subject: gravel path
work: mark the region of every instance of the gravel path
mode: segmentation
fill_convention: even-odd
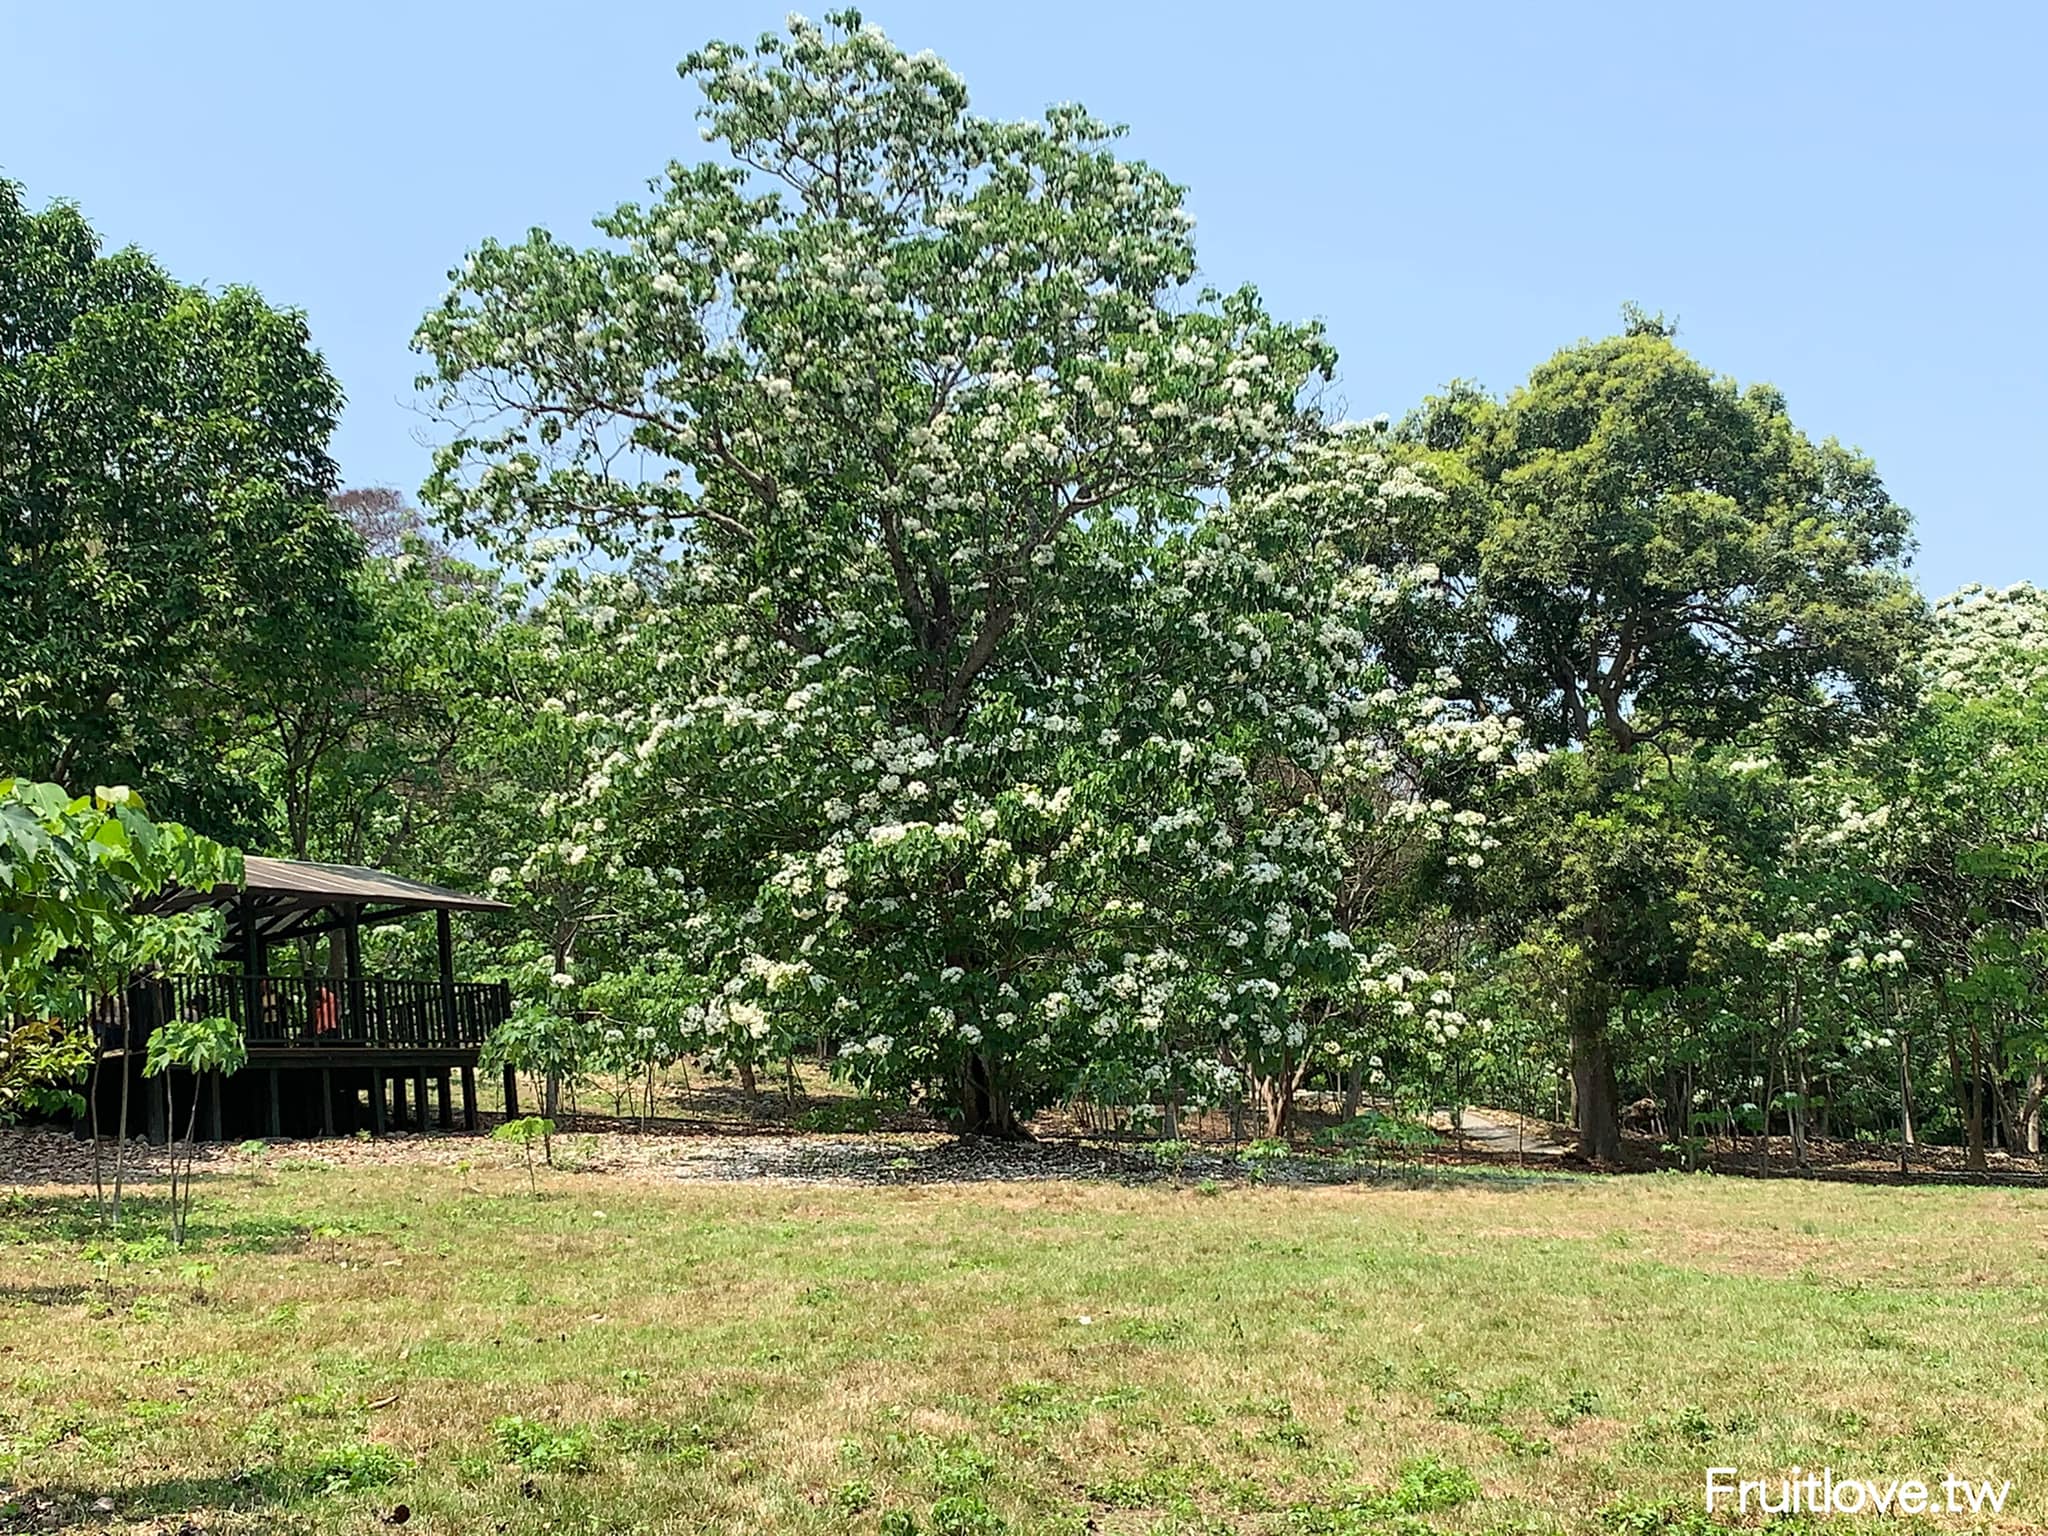
[[[1163,1167],[1149,1149],[1063,1138],[1021,1143],[964,1141],[943,1133],[876,1133],[851,1136],[781,1134],[570,1134],[555,1137],[555,1162],[562,1171],[649,1180],[725,1182],[762,1181],[809,1185],[897,1185],[1076,1181],[1121,1183],[1242,1181],[1247,1172],[1226,1149],[1192,1151],[1175,1172]],[[200,1170],[317,1167],[344,1169],[408,1166],[520,1167],[518,1149],[485,1137],[430,1133],[357,1140],[348,1138],[200,1146]],[[91,1183],[91,1146],[55,1129],[0,1128],[0,1186]],[[1287,1159],[1261,1173],[1267,1183],[1354,1183],[1376,1177],[1372,1168],[1306,1154]],[[137,1141],[129,1147],[126,1177],[131,1184],[152,1185],[165,1178],[165,1151]]]
[[[806,1184],[901,1184],[1077,1180],[1130,1182],[1164,1177],[1149,1153],[1067,1140],[1012,1144],[965,1142],[941,1133],[882,1133],[853,1136],[774,1134],[570,1134],[554,1138],[555,1162],[564,1171],[642,1178],[729,1182],[756,1180]],[[326,1167],[344,1169],[409,1166],[516,1167],[523,1163],[519,1150],[485,1137],[431,1133],[200,1146],[199,1169]],[[58,1129],[0,1129],[0,1184],[91,1183],[91,1146]],[[166,1178],[165,1150],[137,1141],[127,1151],[127,1180],[151,1185]],[[111,1177],[112,1148],[106,1148],[102,1165]]]

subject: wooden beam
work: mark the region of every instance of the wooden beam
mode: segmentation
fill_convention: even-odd
[[[414,1129],[423,1132],[428,1128],[428,1078],[424,1069],[416,1067],[413,1075]]]
[[[280,1070],[273,1068],[267,1072],[268,1107],[267,1133],[272,1138],[281,1138]]]
[[[465,1131],[474,1133],[478,1128],[477,1085],[474,1067],[464,1064],[460,1070],[463,1105],[463,1122]]]
[[[438,1124],[441,1129],[448,1130],[453,1128],[453,1112],[450,1074],[444,1067],[438,1075]]]
[[[372,1090],[371,1094],[372,1104],[373,1133],[380,1136],[386,1133],[387,1123],[385,1098],[386,1088],[386,1073],[379,1067],[371,1073]]]
[[[206,1075],[209,1088],[208,1139],[216,1143],[224,1141],[222,1102],[223,1073],[214,1072]],[[195,1082],[195,1092],[201,1086]]]
[[[508,1065],[503,1069],[504,1115],[507,1120],[519,1118],[517,1075],[515,1068]]]
[[[321,1103],[322,1135],[331,1138],[334,1134],[334,1123],[333,1110],[334,1106],[332,1072],[330,1067],[322,1066],[320,1070],[322,1105]]]

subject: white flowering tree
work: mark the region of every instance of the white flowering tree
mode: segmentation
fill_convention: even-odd
[[[1137,1078],[1163,1104],[1204,1102],[1225,1086],[1246,1090],[1268,1135],[1288,1128],[1295,1092],[1312,1072],[1355,1072],[1377,1047],[1421,1031],[1438,1051],[1452,1050],[1469,1022],[1455,1004],[1449,978],[1417,964],[1400,942],[1425,893],[1471,884],[1495,841],[1476,801],[1502,775],[1535,767],[1515,719],[1449,701],[1444,675],[1405,680],[1392,676],[1376,642],[1390,609],[1433,600],[1435,572],[1375,568],[1363,555],[1402,502],[1436,494],[1410,472],[1388,466],[1365,431],[1304,443],[1278,472],[1167,545],[1141,618],[1141,659],[1115,674],[1118,711],[1099,739],[1115,759],[1121,811],[1108,835],[1118,894],[1107,908],[1118,940],[1080,966],[1066,991],[1107,1048],[1141,1067]]]
[[[2048,1097],[2048,594],[2023,583],[2003,590],[1968,588],[1937,605],[1934,639],[1926,661],[1928,700],[1913,724],[1868,763],[1873,793],[1858,811],[1860,822],[1880,821],[1880,848],[1903,894],[1904,916],[1922,945],[1916,960],[1933,991],[1970,1163],[1981,1167],[1995,1126],[2010,1151],[2039,1149],[2041,1108]]]
[[[1078,1039],[1046,1007],[1103,914],[1087,752],[1096,685],[1074,663],[1125,636],[1162,536],[1288,446],[1303,423],[1303,386],[1331,363],[1317,330],[1274,323],[1252,293],[1190,293],[1196,258],[1180,188],[1114,151],[1116,132],[1071,106],[1019,124],[975,117],[958,78],[845,13],[743,46],[713,44],[683,61],[718,159],[669,167],[650,198],[600,219],[601,243],[578,249],[544,234],[475,251],[419,334],[444,409],[459,423],[426,493],[453,529],[524,559],[548,557],[551,537],[614,556],[664,552],[705,637],[649,716],[635,762],[665,788],[681,884],[701,893],[714,951],[792,970],[729,969],[750,1032],[762,1010],[833,1020],[871,1081],[933,1083],[964,1129],[1007,1133]]]
[[[1891,734],[1860,740],[1784,785],[1791,824],[1782,862],[1768,882],[1759,972],[1778,1023],[1757,1082],[1768,1106],[1773,1081],[1801,1111],[1810,1097],[1809,1062],[1827,1060],[1832,1081],[1854,1087],[1883,1083],[1903,1148],[1916,1143],[1916,1082],[1949,1085],[1948,1109],[1938,1088],[1919,1099],[1959,1130],[1970,1162],[1980,1167],[1995,1135],[2016,1151],[2038,1147],[2040,1111],[2048,1092],[2048,855],[2048,600],[2023,584],[2006,590],[1968,588],[1936,605],[1930,643],[1919,660],[1922,705]],[[1768,778],[1777,769],[1761,757],[1745,766]],[[1803,1112],[1789,1119],[1796,1141],[1803,1141]]]

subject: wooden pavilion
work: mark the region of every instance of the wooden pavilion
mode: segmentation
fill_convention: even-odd
[[[505,903],[363,867],[247,857],[243,884],[206,893],[175,889],[151,901],[148,910],[165,914],[209,905],[223,910],[228,925],[221,972],[139,980],[95,1022],[103,1061],[118,1061],[126,1035],[130,1071],[139,1074],[149,1031],[168,1018],[225,1016],[236,1020],[248,1046],[244,1070],[201,1083],[200,1134],[213,1140],[342,1134],[428,1126],[431,1089],[438,1126],[454,1126],[453,1086],[460,1081],[462,1127],[478,1128],[476,1072],[481,1044],[511,1011],[507,984],[457,981],[451,915],[509,910]],[[362,927],[427,914],[436,920],[438,976],[394,979],[363,974]],[[152,1141],[177,1132],[166,1116],[163,1083],[137,1076],[131,1081],[130,1115],[142,1114]],[[277,947],[309,940],[300,955],[314,952],[326,940],[326,966],[275,975],[271,962]],[[120,1070],[101,1070],[101,1124],[119,1119]],[[194,1085],[180,1074],[173,1085],[181,1120]],[[507,1072],[506,1112],[517,1115],[516,1086]]]

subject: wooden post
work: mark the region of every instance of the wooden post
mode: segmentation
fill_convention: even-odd
[[[320,1070],[322,1102],[321,1106],[322,1134],[331,1138],[334,1134],[332,1069],[324,1065]]]
[[[517,1075],[515,1068],[508,1065],[503,1070],[504,1104],[504,1115],[507,1120],[519,1118]]]
[[[451,1075],[445,1067],[438,1075],[438,1124],[443,1130],[453,1129],[453,1116],[451,1086]]]
[[[380,1136],[386,1133],[387,1123],[385,1098],[386,1090],[385,1074],[381,1068],[376,1068],[371,1072],[372,1086],[371,1100],[372,1105],[373,1133]]]
[[[424,1068],[416,1068],[413,1075],[414,1129],[423,1132],[428,1129],[428,1079]]]
[[[465,1131],[474,1133],[478,1128],[477,1093],[475,1073],[473,1066],[464,1065],[460,1072],[463,1103],[463,1122]]]
[[[208,1122],[208,1139],[216,1143],[224,1141],[222,1105],[222,1093],[223,1075],[218,1072],[208,1073],[209,1099]]]
[[[280,1072],[276,1067],[268,1070],[268,1114],[267,1131],[271,1138],[281,1138]]]
[[[391,1110],[391,1119],[395,1128],[403,1129],[408,1122],[407,1089],[405,1075],[400,1072],[395,1071],[390,1074]]]
[[[237,901],[237,911],[240,931],[237,936],[240,958],[243,970],[243,1036],[245,1041],[257,1040],[262,1026],[261,966],[257,934],[257,923],[254,897],[245,890]]]
[[[452,1046],[458,1043],[451,918],[448,911],[441,910],[436,912],[438,953],[441,989],[443,1039],[447,1045]]]
[[[360,940],[360,907],[350,909],[343,931],[345,962],[345,984],[347,1023],[350,1038],[357,1041],[368,1041]]]

